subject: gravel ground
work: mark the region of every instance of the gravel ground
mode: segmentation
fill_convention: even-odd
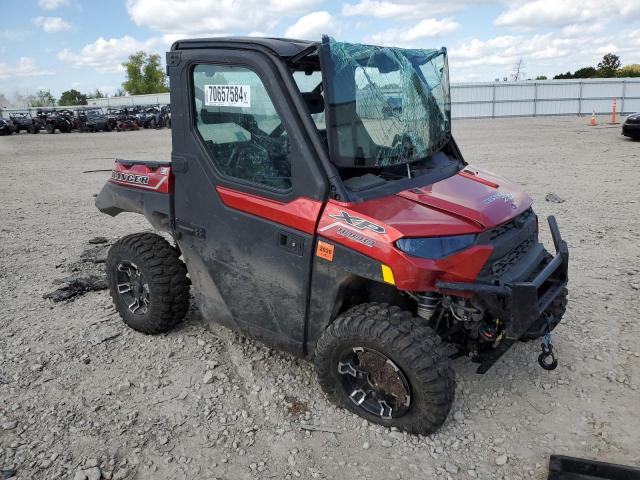
[[[640,325],[638,321],[640,278],[638,167],[640,144],[621,137],[619,127],[587,127],[586,117],[455,121],[456,137],[468,161],[517,182],[534,197],[539,215],[556,214],[572,255],[569,309],[554,338],[560,365],[553,373],[541,370],[536,363],[538,343],[516,345],[488,374],[479,377],[464,359],[455,360],[458,381],[457,396],[451,416],[439,433],[427,437],[413,436],[372,425],[328,403],[315,382],[312,366],[217,326],[206,330],[194,310],[180,327],[168,334],[151,337],[128,330],[115,314],[106,290],[89,292],[69,302],[54,303],[42,296],[57,287],[53,282],[76,271],[100,271],[103,246],[88,244],[91,238],[102,235],[111,241],[127,233],[148,229],[145,219],[128,213],[115,218],[99,214],[92,202],[109,173],[83,171],[110,168],[114,158],[169,159],[171,134],[168,130],[93,134],[17,135],[0,139],[0,470],[15,470],[17,479],[109,479],[316,478],[347,479],[474,478],[545,479],[549,453],[566,454],[640,466],[640,393]],[[564,203],[545,202],[547,193],[556,193]],[[550,242],[545,224],[543,238]]]

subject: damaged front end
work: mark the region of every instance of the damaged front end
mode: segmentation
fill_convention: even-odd
[[[517,341],[523,338],[543,338],[542,353],[538,359],[542,368],[553,369],[556,364],[551,344],[550,331],[561,320],[550,318],[550,307],[560,296],[566,293],[569,254],[567,244],[561,237],[555,218],[551,216],[548,220],[556,252],[552,258],[537,241],[537,237],[529,239],[523,229],[525,239],[518,245],[527,245],[527,241],[534,243],[527,248],[513,249],[506,255],[511,257],[511,265],[501,272],[507,259],[502,258],[495,262],[489,261],[488,266],[495,275],[491,278],[481,276],[474,283],[439,281],[435,285],[444,296],[441,301],[455,319],[451,331],[445,331],[444,336],[450,336],[463,329],[467,330],[466,341],[461,353],[471,353],[473,360],[479,363],[478,373],[484,373]]]

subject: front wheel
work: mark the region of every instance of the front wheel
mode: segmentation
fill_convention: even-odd
[[[434,432],[443,424],[453,403],[455,388],[455,376],[444,347],[436,333],[409,312],[398,307],[375,303],[366,303],[354,307],[342,314],[325,330],[316,347],[315,364],[319,384],[330,399],[367,420],[389,427],[395,427],[412,433],[427,434]]]
[[[178,251],[163,238],[153,233],[138,233],[123,237],[110,248],[106,264],[110,292],[116,308],[125,323],[132,328],[142,333],[153,334],[167,331],[182,321],[189,308],[189,289],[190,283],[184,263],[180,260]]]

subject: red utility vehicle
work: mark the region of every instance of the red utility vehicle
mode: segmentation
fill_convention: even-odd
[[[553,217],[549,221],[556,254],[550,255],[538,239],[539,223],[529,196],[507,181],[466,164],[452,136],[446,49],[413,50],[342,43],[324,36],[322,42],[250,38],[221,38],[178,41],[166,56],[171,87],[172,151],[171,162],[117,161],[111,178],[97,198],[96,207],[112,216],[124,211],[142,213],[156,229],[172,235],[175,245],[152,233],[129,234],[111,247],[107,263],[111,292],[118,311],[129,326],[144,333],[164,332],[183,319],[188,309],[191,283],[199,310],[206,317],[315,362],[319,383],[331,399],[370,421],[419,433],[433,432],[445,421],[454,397],[455,379],[450,356],[468,355],[482,374],[517,341],[544,338],[539,361],[546,369],[555,368],[550,333],[562,318],[566,308],[568,251]]]

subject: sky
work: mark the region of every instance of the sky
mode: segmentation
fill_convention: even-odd
[[[242,0],[0,0],[0,92],[11,98],[15,93],[28,94],[40,89],[49,89],[57,98],[63,90],[73,88],[85,92],[100,90],[111,95],[125,80],[121,63],[138,50],[160,53],[163,59],[172,42],[179,38],[230,35],[280,36],[317,40],[325,33],[343,41],[412,47],[435,48],[446,46],[449,52],[450,75],[453,82],[491,81],[510,76],[517,61],[522,57],[526,78],[549,76],[586,66],[595,66],[605,53],[612,52],[620,56],[623,64],[640,63],[640,0]]]

